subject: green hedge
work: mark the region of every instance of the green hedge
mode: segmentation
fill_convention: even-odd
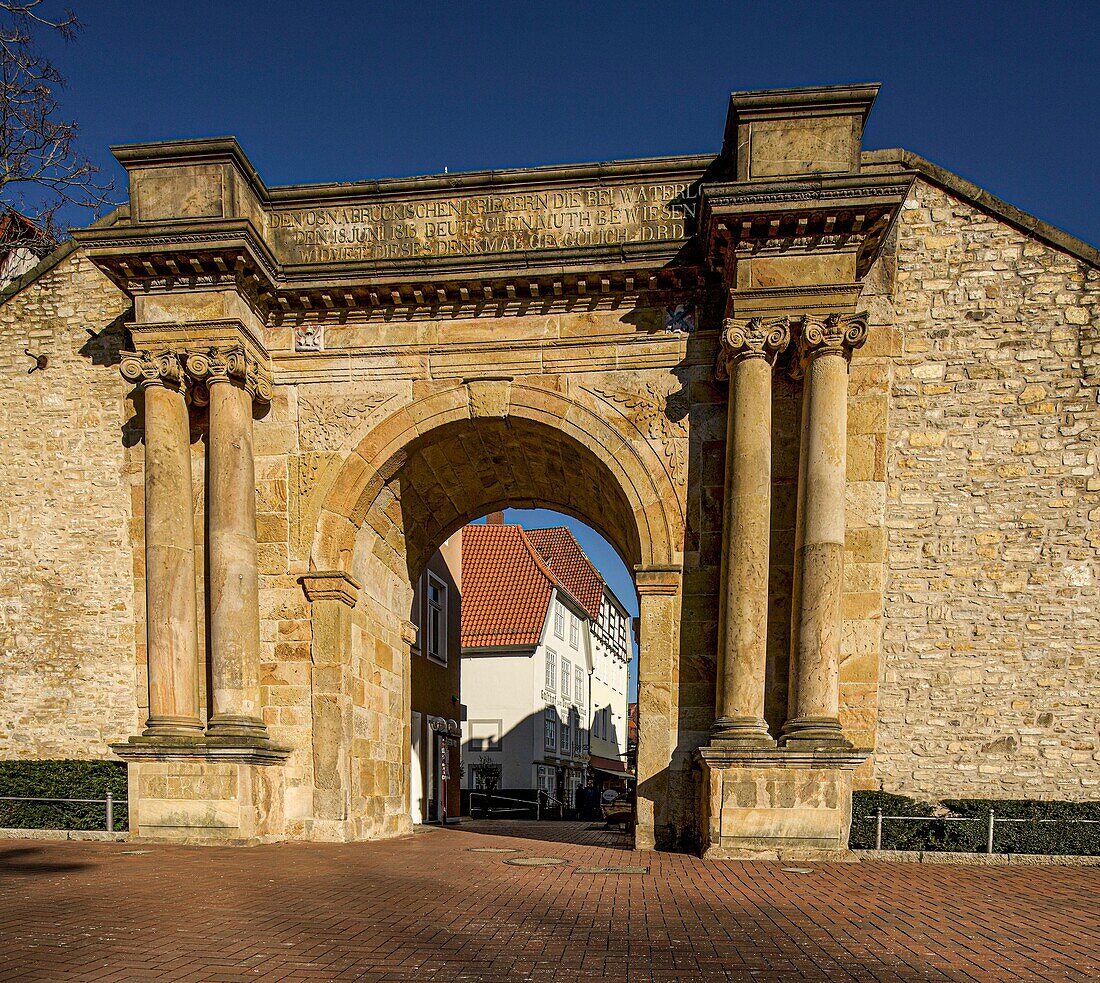
[[[990,808],[994,810],[995,818],[1030,820],[1018,823],[995,823],[995,853],[1100,856],[1100,823],[1074,824],[1036,821],[1079,819],[1100,820],[1100,802],[1077,802],[991,799],[946,799],[936,805],[882,792],[855,792],[853,796],[853,820],[849,846],[854,849],[873,849],[875,844],[876,809],[881,808],[884,815],[928,816],[946,810],[950,815],[975,818],[976,822],[907,822],[883,820],[883,848],[891,850],[927,850],[953,852],[986,852],[988,831],[987,822]]]
[[[114,827],[116,831],[127,829],[127,773],[125,764],[111,761],[43,760],[39,761],[0,761],[0,796],[97,799],[104,799],[109,788],[114,800]],[[106,805],[20,802],[0,802],[0,828],[98,830],[106,829]]]

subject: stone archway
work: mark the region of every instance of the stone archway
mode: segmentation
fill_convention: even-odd
[[[124,220],[80,233],[81,248],[135,303],[122,375],[145,391],[144,545],[145,642],[136,655],[148,669],[146,728],[114,749],[131,764],[133,827],[156,836],[244,840],[384,835],[401,831],[388,800],[402,800],[401,778],[386,770],[402,727],[395,705],[366,721],[356,708],[401,699],[408,625],[396,613],[410,577],[434,544],[479,511],[511,504],[546,504],[583,517],[607,536],[634,570],[642,608],[639,844],[651,845],[664,806],[680,812],[667,837],[719,856],[794,846],[836,851],[846,843],[853,769],[867,757],[874,734],[875,659],[866,659],[842,701],[841,649],[846,624],[874,621],[883,595],[874,570],[846,604],[848,383],[851,361],[879,314],[868,275],[915,180],[911,170],[862,157],[860,140],[874,85],[733,94],[722,154],[337,185],[269,189],[232,139],[120,148],[134,201]],[[191,460],[188,405],[205,405],[206,457]],[[403,406],[352,439],[367,404]],[[765,719],[769,678],[787,675],[784,705]],[[769,590],[772,569],[790,577],[777,606]],[[856,502],[879,503],[886,493],[880,477]],[[882,640],[878,626],[858,626],[868,652]],[[212,698],[200,704],[199,676],[208,669]],[[206,494],[195,494],[192,465],[208,477]],[[881,536],[866,548],[881,569]],[[774,446],[787,476],[772,471]]]
[[[665,803],[663,786],[671,752],[672,677],[677,651],[674,600],[680,583],[672,531],[679,520],[675,492],[651,447],[632,445],[591,410],[557,392],[503,380],[478,380],[443,388],[394,412],[370,431],[347,458],[324,500],[310,559],[316,572],[302,579],[312,604],[314,685],[313,692],[314,833],[317,838],[362,838],[401,831],[408,819],[398,806],[405,799],[411,630],[406,619],[412,586],[432,553],[451,533],[483,514],[504,507],[546,507],[580,518],[603,535],[633,572],[640,599],[641,664],[639,686],[642,725],[639,738],[640,844],[651,846]],[[366,727],[383,736],[371,745],[357,744],[355,735]],[[381,705],[402,708],[400,719],[379,710]]]

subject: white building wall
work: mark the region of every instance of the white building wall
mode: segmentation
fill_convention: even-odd
[[[592,674],[590,719],[591,731],[591,755],[624,761],[627,748],[628,672],[631,653],[630,618],[625,609],[606,588],[601,605],[601,623],[592,628],[593,670]]]
[[[468,719],[463,725],[463,787],[470,787],[470,765],[478,762],[482,756],[499,757],[503,768],[501,788],[537,789],[539,766],[553,770],[556,795],[571,789],[557,786],[560,771],[573,771],[572,789],[579,784],[588,742],[589,694],[591,659],[589,631],[584,612],[565,595],[554,591],[548,606],[539,643],[533,650],[464,651],[462,661],[462,692]],[[552,749],[546,745],[546,708],[555,709],[557,726]],[[563,749],[561,722],[570,722],[568,750]],[[482,741],[499,734],[499,748],[483,749]],[[563,665],[568,668],[568,687],[562,687]],[[556,614],[561,611],[561,637],[557,631]],[[547,662],[553,660],[553,676],[547,674]]]

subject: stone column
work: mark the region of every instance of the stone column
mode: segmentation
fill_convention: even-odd
[[[744,745],[774,745],[763,716],[767,651],[771,493],[771,464],[772,374],[775,357],[787,348],[790,338],[789,319],[779,318],[726,319],[722,337],[717,377],[730,380],[725,472],[725,509],[721,631],[719,641],[716,716],[712,739],[716,741]]]
[[[842,610],[845,515],[848,370],[852,352],[867,340],[867,316],[863,313],[805,317],[797,355],[804,380],[795,565],[795,592],[792,608],[791,679],[790,716],[783,729],[785,746],[849,746],[841,731],[839,720],[839,671]]]
[[[670,845],[665,842],[669,828],[669,774],[677,727],[678,694],[674,691],[678,673],[678,595],[682,573],[680,567],[635,567],[635,579],[639,597],[639,651],[637,781],[637,822],[635,832],[635,849],[648,849]]]
[[[166,352],[153,356],[147,353],[124,353],[120,371],[127,380],[138,383],[144,393],[146,611],[149,711],[144,737],[202,736],[199,705],[193,502],[188,411],[180,362],[174,353]]]
[[[209,422],[207,460],[208,589],[212,709],[208,730],[209,737],[252,738],[267,739],[260,698],[259,612],[256,531],[256,498],[252,406],[260,388],[255,364],[240,348],[188,355],[187,370],[204,381],[209,393]]]

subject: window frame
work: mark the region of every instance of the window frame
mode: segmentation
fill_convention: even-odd
[[[544,710],[544,750],[557,753],[558,729],[560,721],[560,717],[555,706],[547,705]]]
[[[565,624],[564,609],[560,602],[556,601],[553,615],[554,621],[554,635],[559,639],[565,641]]]
[[[557,692],[557,655],[554,650],[547,648],[545,651],[545,668],[544,689],[549,692]]]
[[[423,650],[428,659],[445,668],[448,664],[448,656],[447,633],[448,629],[447,618],[449,597],[448,584],[428,569],[425,585],[425,604],[423,609],[426,614]],[[433,615],[438,614],[438,637],[435,642],[442,644],[442,651],[433,651]],[[432,601],[432,591],[433,583],[439,591],[441,600],[437,603]]]

